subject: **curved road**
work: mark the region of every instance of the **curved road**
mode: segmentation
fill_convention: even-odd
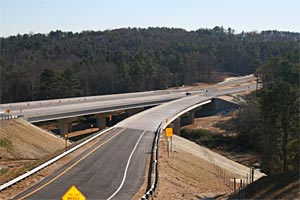
[[[148,169],[146,165],[148,159],[150,159],[151,148],[154,137],[154,132],[148,131],[129,129],[125,129],[117,128],[104,136],[101,140],[71,162],[28,190],[18,195],[13,199],[60,199],[71,186],[75,185],[87,199],[131,199],[139,190],[145,181]]]
[[[190,96],[167,103],[140,113],[119,123],[117,128],[105,134],[103,138],[71,162],[48,177],[36,185],[15,197],[15,199],[60,199],[73,184],[85,195],[87,199],[123,199],[121,200],[131,199],[139,190],[145,181],[149,166],[146,164],[150,159],[151,149],[155,134],[156,128],[163,122],[162,127],[167,126],[165,118],[171,119],[190,108],[206,102],[212,98],[221,95],[243,91],[255,87],[254,84],[239,86],[223,90],[212,89],[199,95],[195,92]]]

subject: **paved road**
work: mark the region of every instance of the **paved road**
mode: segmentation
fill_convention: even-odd
[[[145,180],[145,176],[148,169],[146,165],[147,161],[150,157],[151,148],[154,136],[154,133],[150,131],[127,129],[121,129],[117,128],[109,133],[100,141],[70,163],[28,190],[19,195],[14,199],[60,199],[69,188],[74,185],[85,195],[87,199],[125,199],[131,199],[141,187]]]

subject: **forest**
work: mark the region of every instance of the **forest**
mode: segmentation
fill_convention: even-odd
[[[299,45],[300,37],[299,33],[271,31],[235,33],[234,29],[216,26],[212,29],[200,29],[193,31],[175,28],[126,28],[102,31],[85,31],[78,33],[55,31],[45,34],[28,34],[12,36],[0,39],[1,50],[0,54],[1,78],[0,98],[2,103],[83,96],[163,89],[170,87],[191,84],[197,82],[215,83],[220,73],[231,73],[237,75],[243,75],[253,73],[261,66],[266,64],[271,59],[275,57],[284,58],[294,63],[299,62]]]
[[[235,125],[235,131],[238,133],[237,144],[245,150],[253,150],[262,155],[263,161],[261,166],[264,172],[271,174],[290,171],[295,171],[299,173],[300,165],[300,118],[299,111],[300,99],[299,80],[300,65],[299,61],[276,57],[269,60],[257,69],[256,73],[262,80],[263,88],[258,91],[249,98],[247,102],[241,107],[233,121]]]

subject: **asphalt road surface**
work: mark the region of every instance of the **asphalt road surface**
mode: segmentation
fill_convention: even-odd
[[[150,160],[151,149],[154,137],[154,132],[148,131],[129,129],[122,129],[118,128],[106,134],[101,140],[71,162],[48,177],[36,185],[15,197],[14,199],[37,199],[41,200],[52,199],[60,199],[72,185],[75,185],[88,200],[93,199],[101,200],[102,199],[123,199],[121,200],[131,199],[139,190],[147,178],[148,166],[146,166],[147,160]]]

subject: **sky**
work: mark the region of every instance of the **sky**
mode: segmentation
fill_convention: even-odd
[[[57,30],[79,32],[86,30],[101,31],[119,28],[136,27],[142,28],[153,27],[167,27],[182,28],[188,30],[196,30],[200,28],[212,28],[216,26],[231,27],[235,32],[250,31],[275,30],[296,32],[300,32],[300,0],[0,0],[0,37],[7,37],[13,35],[29,33],[48,33],[52,30]]]

